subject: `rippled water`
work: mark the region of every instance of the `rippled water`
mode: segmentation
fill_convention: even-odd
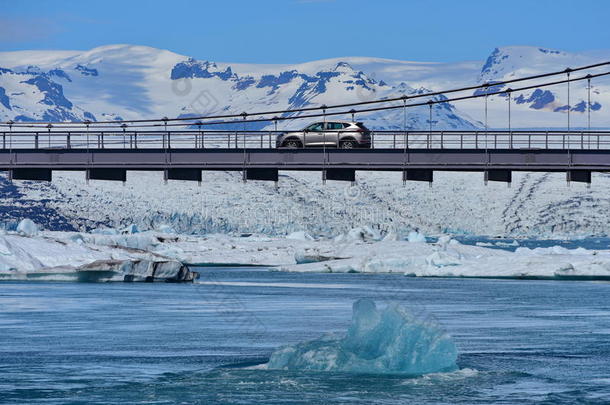
[[[106,403],[297,404],[372,404],[575,403],[607,404],[610,400],[610,284],[602,282],[442,279],[421,279],[390,275],[344,274],[288,274],[256,269],[202,269],[201,285],[143,284],[0,283],[0,403]],[[460,352],[457,372],[411,378],[384,376],[270,371],[258,368],[277,346],[316,337],[323,333],[344,331],[350,321],[352,301],[367,296],[382,304],[390,300],[398,301],[423,317],[433,317],[454,337]]]

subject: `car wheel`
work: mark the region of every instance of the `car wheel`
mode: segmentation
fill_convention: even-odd
[[[357,144],[355,141],[351,140],[347,140],[345,141],[341,141],[340,144],[340,148],[343,149],[353,149],[357,148]]]
[[[298,140],[294,139],[290,139],[285,141],[284,140],[283,146],[287,148],[293,148],[291,149],[301,148],[302,146],[301,142]]]

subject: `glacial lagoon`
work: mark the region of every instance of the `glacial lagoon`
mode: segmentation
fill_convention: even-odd
[[[264,268],[205,268],[200,268],[201,278],[193,284],[119,283],[2,282],[0,292],[0,403],[76,404],[81,403],[173,403],[182,402],[208,404],[263,403],[270,404],[449,404],[496,403],[601,404],[610,401],[610,291],[608,282],[598,281],[414,278],[391,274],[314,274],[271,272]],[[333,371],[293,370],[267,370],[266,363],[278,348],[310,341],[331,334],[345,334],[351,323],[353,303],[362,298],[372,299],[380,309],[395,302],[419,320],[436,324],[454,342],[458,353],[455,370],[414,376]]]

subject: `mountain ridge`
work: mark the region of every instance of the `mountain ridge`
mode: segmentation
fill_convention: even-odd
[[[169,51],[140,45],[117,44],[103,46],[84,51],[30,51],[0,52],[0,120],[31,121],[122,120],[164,117],[182,117],[304,107],[364,101],[414,94],[415,90],[435,91],[472,84],[497,81],[589,63],[606,54],[602,51],[575,53],[530,46],[514,46],[495,48],[484,60],[455,63],[399,61],[385,58],[353,57],[332,58],[296,64],[263,65],[217,62],[196,59]],[[568,109],[565,93],[561,88],[541,88],[514,94],[514,114],[517,122],[533,121],[521,127],[556,127]],[[483,127],[481,99],[434,106],[432,122],[435,129],[474,129]],[[358,120],[365,120],[372,129],[401,129],[403,124],[402,112],[388,111],[359,115]],[[505,125],[506,97],[492,95],[489,99],[489,126],[501,128]],[[583,83],[574,83],[570,111],[576,114],[575,124],[584,124],[584,113],[587,106]],[[599,113],[610,100],[608,81],[598,80],[593,89],[592,112]],[[407,129],[427,129],[430,122],[426,106],[408,110]],[[610,126],[610,119],[601,114],[594,114],[596,127]],[[301,120],[294,123],[280,123],[280,129],[306,125]],[[270,128],[271,124],[257,124],[248,129]]]

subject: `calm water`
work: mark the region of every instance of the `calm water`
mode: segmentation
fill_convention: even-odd
[[[255,269],[206,269],[197,285],[135,284],[0,283],[0,403],[100,403],[303,404],[453,404],[457,403],[550,404],[572,403],[608,404],[610,400],[610,283],[596,282],[441,279],[420,279],[391,275],[337,274],[287,274]],[[353,300],[367,296],[382,304],[390,300],[400,301],[421,316],[434,317],[454,338],[460,350],[458,363],[462,371],[414,378],[361,375],[269,371],[248,367],[265,361],[276,346],[316,337],[325,332],[344,331],[349,322]]]

